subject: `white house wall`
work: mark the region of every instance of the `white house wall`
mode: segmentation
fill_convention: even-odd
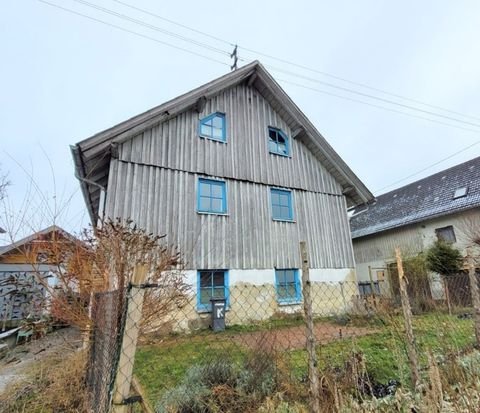
[[[453,226],[457,241],[452,245],[460,250],[462,254],[466,254],[466,247],[471,244],[468,239],[469,228],[473,222],[480,226],[480,209],[477,208],[472,210],[466,211],[429,220],[373,235],[354,239],[353,243],[356,265],[357,278],[361,281],[369,281],[369,265],[373,270],[374,275],[376,268],[386,267],[387,264],[395,261],[395,247],[399,247],[404,255],[415,255],[425,250],[433,244],[437,239],[435,229],[449,226]]]

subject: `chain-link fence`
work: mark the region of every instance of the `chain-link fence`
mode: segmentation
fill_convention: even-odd
[[[108,412],[110,407],[111,395],[120,349],[123,321],[125,310],[125,301],[121,292],[117,290],[103,293],[97,293],[92,297],[91,306],[91,317],[92,321],[91,340],[87,370],[87,384],[89,393],[92,411],[101,413]]]
[[[302,271],[293,269],[276,270],[274,283],[230,282],[226,270],[199,271],[196,289],[169,312],[159,316],[149,333],[140,335],[145,290],[159,286],[137,285],[130,288],[121,312],[114,304],[117,293],[109,293],[96,297],[93,315],[95,321],[89,378],[95,412],[107,411],[109,402],[118,413],[131,408],[160,412],[198,412],[293,411],[356,411],[356,403],[365,399],[392,397],[399,387],[404,392],[412,390],[421,383],[431,384],[433,373],[443,388],[453,381],[460,383],[470,374],[465,365],[476,353],[475,379],[480,365],[480,356],[474,351],[476,316],[472,301],[471,278],[467,273],[444,277],[427,275],[422,281],[406,268],[403,282],[393,265],[382,280],[357,281],[353,272],[337,281],[322,281],[329,271],[311,272],[309,280],[302,280]],[[402,289],[409,304],[408,313],[402,300]],[[480,278],[476,273],[477,287]]]

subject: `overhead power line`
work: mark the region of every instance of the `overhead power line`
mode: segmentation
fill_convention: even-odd
[[[306,76],[300,75],[274,66],[266,65],[266,67],[273,71],[293,76],[316,83],[349,93],[350,93],[376,100],[393,105],[431,115],[443,118],[468,125],[480,128],[480,124],[466,121],[446,115],[439,114],[431,111],[425,110],[408,105],[393,101],[392,100],[379,97],[369,94],[361,92],[348,88],[336,85],[313,78]]]
[[[105,25],[114,28],[155,42],[187,53],[203,58],[222,65],[229,66],[229,64],[208,56],[203,55],[194,51],[178,46],[172,44],[144,34],[128,29],[94,17],[61,6],[50,2],[46,0],[37,0],[40,2],[59,9],[69,13],[74,14]]]
[[[398,180],[390,184],[376,190],[375,192],[378,192],[395,185],[415,176],[419,174],[452,158],[457,155],[466,151],[479,144],[480,144],[480,140],[477,141],[458,151],[432,164],[431,164],[424,168],[416,172]]]
[[[274,66],[266,65],[270,70],[296,77],[332,88],[371,99],[380,101],[386,103],[433,116],[438,117],[471,126],[480,128],[480,124],[467,121],[447,115],[445,115],[428,110],[423,109],[384,98],[327,82],[280,68]],[[122,19],[160,32],[176,38],[221,54],[230,56],[230,52],[213,47],[209,45],[164,29],[156,26],[104,7],[96,5],[85,0],[72,0],[78,3],[95,9]],[[128,4],[122,1],[121,4]]]
[[[111,23],[58,5],[45,0],[38,0],[38,1],[65,11],[97,22],[135,35],[186,52],[223,65],[229,65],[221,61],[181,47],[172,44],[144,34]],[[392,112],[435,123],[468,131],[480,132],[476,130],[455,125],[406,112],[401,111],[346,96],[344,96],[318,89],[286,80],[282,80],[282,82],[310,90],[327,95]],[[271,70],[286,74],[295,76],[329,86],[331,84],[314,79],[275,67],[267,66]],[[105,9],[102,7],[100,8],[84,0],[73,0],[82,4],[99,9]],[[341,90],[350,91],[350,89],[332,85]],[[138,19],[132,19],[125,17],[131,21],[137,23]],[[428,111],[419,110],[424,113],[436,115]],[[183,40],[190,41],[191,39],[181,36]],[[407,105],[398,104],[402,107],[406,107],[412,109]],[[370,97],[370,95],[359,93],[362,96]],[[123,4],[127,4],[118,0],[113,0]],[[112,11],[113,12],[108,14],[121,15]],[[382,97],[377,99],[383,101]],[[222,50],[222,53],[229,53]],[[147,27],[152,25],[145,24]],[[475,123],[471,126],[477,126]],[[111,10],[107,10],[106,14]],[[450,117],[445,118],[450,119]]]
[[[431,104],[423,101],[388,91],[359,82],[355,81],[323,71],[282,58],[277,57],[266,53],[239,45],[238,48],[252,54],[261,56],[305,70],[348,83],[354,85],[387,95],[436,109],[467,118],[474,119],[480,121],[480,117],[466,114],[436,105]],[[120,0],[112,0],[115,2],[124,6],[167,22],[171,24],[175,25],[233,47],[237,44],[186,25],[164,17],[160,15]]]
[[[135,6],[119,0],[112,0],[115,2],[130,8],[141,12],[172,24],[202,35],[217,41],[228,45],[234,48],[236,44],[227,41],[223,39],[202,31],[164,17],[157,14],[141,8]]]
[[[463,127],[458,125],[440,121],[436,119],[433,119],[403,111],[380,105],[353,98],[346,96],[341,95],[328,91],[315,88],[305,85],[294,82],[284,79],[276,78],[279,82],[292,85],[298,87],[309,90],[326,95],[349,101],[369,106],[391,112],[396,113],[415,118],[446,126],[466,131],[473,132],[479,135],[480,131],[475,129]]]
[[[207,44],[185,36],[179,34],[174,32],[169,31],[157,26],[150,24],[138,19],[133,18],[129,16],[115,11],[89,2],[84,0],[72,0],[78,3],[90,7],[119,18],[145,27],[159,32],[178,39],[215,52],[228,56],[230,56],[230,52],[212,46]]]

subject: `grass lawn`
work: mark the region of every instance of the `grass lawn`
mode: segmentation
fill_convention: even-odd
[[[204,331],[194,335],[170,337],[161,343],[142,346],[137,350],[135,368],[135,373],[144,387],[151,402],[155,403],[164,391],[175,386],[179,383],[190,366],[223,354],[238,356],[239,360],[249,351],[231,338],[240,334],[261,330],[286,328],[301,324],[301,320],[293,319],[258,324],[251,326],[232,326],[222,333],[215,333]],[[389,319],[387,324],[374,323],[375,333],[352,339],[339,339],[318,347],[320,370],[330,366],[342,368],[352,352],[362,352],[365,358],[368,372],[378,381],[385,382],[391,379],[398,379],[406,385],[409,381],[408,364],[406,354],[406,348],[403,337],[403,320],[398,316]],[[437,313],[418,316],[414,317],[414,327],[420,362],[425,365],[428,349],[437,354],[443,354],[473,345],[474,341],[473,321]],[[292,371],[298,378],[307,375],[307,356],[305,350],[294,350],[284,353],[291,364]],[[363,323],[371,326],[372,321],[363,321],[356,319],[351,322],[357,325]]]

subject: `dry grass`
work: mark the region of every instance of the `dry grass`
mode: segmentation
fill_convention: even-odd
[[[67,356],[56,355],[46,358],[32,368],[32,371],[28,372],[24,379],[9,386],[0,396],[0,413],[82,413],[87,411],[86,407],[87,395],[85,385],[85,376],[86,356],[85,352],[77,352]]]

